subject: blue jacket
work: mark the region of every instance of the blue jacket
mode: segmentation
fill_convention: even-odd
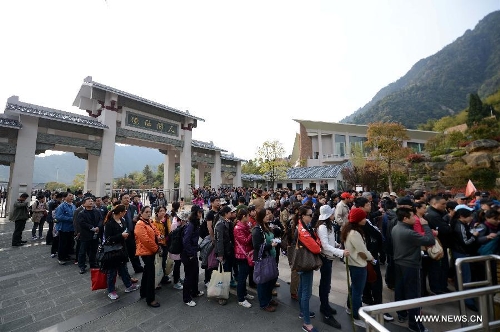
[[[57,222],[56,226],[56,230],[64,232],[70,232],[75,230],[73,224],[73,215],[76,208],[74,204],[68,204],[67,202],[63,202],[57,207],[55,215]]]

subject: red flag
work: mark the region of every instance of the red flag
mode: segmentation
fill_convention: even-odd
[[[477,190],[473,184],[471,180],[469,180],[466,187],[465,194],[466,197],[469,197],[474,194]]]

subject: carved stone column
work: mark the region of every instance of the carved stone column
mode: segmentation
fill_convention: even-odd
[[[214,166],[211,170],[211,187],[213,188],[217,188],[222,184],[221,163],[221,152],[219,151],[215,151],[215,159]]]
[[[9,206],[8,211],[12,211],[13,205],[18,199],[20,194],[24,192],[31,194],[33,186],[33,179],[36,145],[38,130],[38,117],[20,115],[20,122],[22,123],[22,127],[18,132],[15,157],[14,162],[10,164],[11,170],[8,197]]]
[[[192,133],[191,128],[189,127],[183,128],[183,138],[184,144],[183,149],[180,153],[180,181],[179,185],[180,193],[179,199],[184,196],[186,200],[189,200],[191,193],[191,168],[192,170],[191,161]]]

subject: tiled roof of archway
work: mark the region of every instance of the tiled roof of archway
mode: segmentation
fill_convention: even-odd
[[[194,119],[199,120],[205,122],[205,120],[201,118],[192,115],[188,112],[184,112],[168,106],[158,103],[136,95],[114,88],[97,82],[93,81],[91,77],[89,77],[84,80],[84,84],[86,84],[108,92],[114,93],[120,96],[127,98],[165,110]]]
[[[8,110],[44,118],[83,125],[98,128],[104,129],[108,129],[109,127],[94,119],[76,114],[62,111],[24,103],[20,104],[7,103],[5,110]]]
[[[196,147],[200,148],[205,149],[216,151],[227,152],[227,150],[225,150],[216,146],[211,142],[205,142],[196,140],[192,140],[192,147]]]
[[[287,175],[289,179],[318,179],[337,178],[343,168],[352,167],[351,161],[346,163],[335,165],[305,167],[291,168],[287,171]]]
[[[22,124],[17,120],[5,118],[0,118],[0,127],[18,128],[18,129],[22,128]]]
[[[236,161],[246,161],[246,160],[239,158],[236,157],[232,154],[221,153],[221,159]]]

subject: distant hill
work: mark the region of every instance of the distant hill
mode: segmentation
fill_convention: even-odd
[[[33,183],[44,183],[58,180],[62,183],[71,184],[76,174],[85,174],[86,160],[77,158],[73,153],[65,153],[60,155],[52,155],[44,157],[36,156]],[[146,165],[155,167],[164,162],[164,155],[157,150],[134,146],[123,146],[115,145],[114,170],[114,177],[121,177],[126,174],[136,171],[142,171]],[[4,166],[0,166],[0,180],[8,180],[9,176],[9,168]]]
[[[437,53],[416,63],[407,74],[380,90],[369,103],[341,121],[345,123],[366,124],[377,121],[395,121],[413,129],[430,119],[439,119],[446,116],[455,114],[468,106],[468,94],[477,92],[482,98],[496,92],[500,87],[500,11],[496,11],[483,18],[472,31],[468,29],[463,35]]]

